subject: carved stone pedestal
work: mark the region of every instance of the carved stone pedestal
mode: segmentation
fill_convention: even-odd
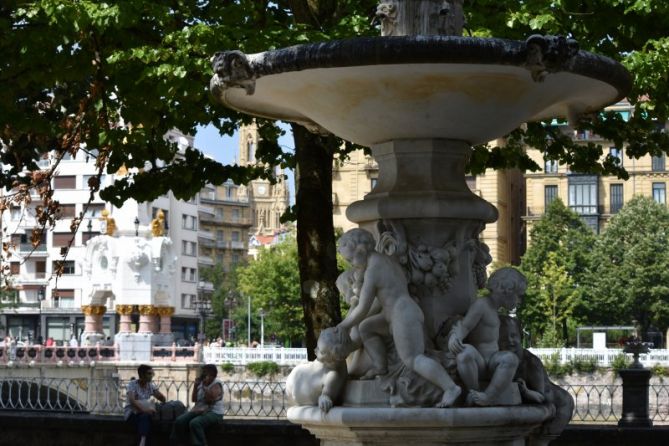
[[[102,318],[106,311],[106,307],[102,305],[84,305],[81,309],[85,316],[85,327],[80,340],[82,346],[88,346],[95,345],[96,343],[104,341],[105,336],[103,330]]]
[[[623,381],[623,413],[618,425],[621,427],[652,427],[653,423],[649,416],[649,382],[652,372],[647,369],[625,369],[618,371]]]
[[[423,446],[452,445],[484,446],[491,445],[524,446],[526,439],[535,428],[553,414],[548,406],[534,405],[509,407],[461,408],[438,409],[434,408],[357,408],[335,407],[326,414],[322,413],[318,407],[305,406],[293,407],[288,410],[288,418],[291,422],[300,424],[321,440],[321,446],[396,446],[419,445]]]

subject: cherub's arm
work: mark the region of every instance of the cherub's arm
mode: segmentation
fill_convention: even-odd
[[[358,325],[368,314],[375,300],[375,278],[371,275],[370,266],[368,265],[360,292],[358,305],[351,309],[344,320],[337,327],[347,330],[354,326]]]
[[[483,299],[475,300],[468,310],[465,316],[456,326],[449,339],[448,345],[450,352],[457,354],[461,352],[464,348],[463,341],[482,319],[485,309]]]
[[[344,362],[342,360],[342,364],[337,365],[335,369],[328,370],[323,378],[323,389],[318,401],[320,409],[326,413],[331,409],[335,401],[341,393],[344,387],[347,377],[347,370]]]

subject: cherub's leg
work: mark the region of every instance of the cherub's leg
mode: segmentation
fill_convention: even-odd
[[[389,334],[388,328],[388,324],[382,314],[379,314],[369,317],[361,322],[358,328],[360,337],[365,350],[371,359],[374,366],[362,376],[361,379],[371,379],[379,375],[383,375],[387,373],[387,357],[385,345],[382,336]]]
[[[518,358],[514,353],[507,351],[498,351],[490,359],[488,366],[492,372],[492,377],[488,386],[483,392],[471,392],[471,400],[475,405],[482,406],[487,406],[493,404],[505,387],[511,384],[519,362]]]
[[[461,393],[461,388],[455,384],[441,364],[424,354],[425,348],[423,318],[422,312],[418,306],[408,304],[401,307],[403,322],[393,324],[393,338],[398,354],[405,365],[427,380],[444,390],[441,400],[436,407],[448,407],[452,405]]]
[[[457,355],[456,360],[458,375],[464,384],[467,390],[479,390],[479,376],[481,372],[485,370],[485,361],[479,352],[471,345],[466,344],[464,350]]]

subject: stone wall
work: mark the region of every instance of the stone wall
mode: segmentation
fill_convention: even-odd
[[[0,446],[92,446],[128,446],[137,444],[133,429],[119,417],[23,412],[0,411]],[[239,446],[319,446],[320,442],[305,430],[286,421],[252,420],[225,420],[216,428],[212,429],[208,436],[209,445]],[[665,445],[669,444],[669,427],[655,427],[651,429],[620,429],[613,425],[571,425],[566,428],[561,437],[552,442],[550,446],[625,446],[640,444],[646,446]],[[167,445],[169,432],[171,425],[168,421],[156,425],[153,445]]]

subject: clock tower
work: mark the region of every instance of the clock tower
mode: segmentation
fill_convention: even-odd
[[[247,186],[252,215],[252,226],[249,233],[254,235],[271,236],[283,229],[280,218],[289,205],[289,196],[288,189],[285,183],[283,170],[276,166],[275,174],[278,179],[277,184],[272,184],[267,180],[259,179],[251,181]],[[255,123],[242,127],[239,131],[239,165],[253,165],[258,163],[255,155],[259,140],[257,127]]]

